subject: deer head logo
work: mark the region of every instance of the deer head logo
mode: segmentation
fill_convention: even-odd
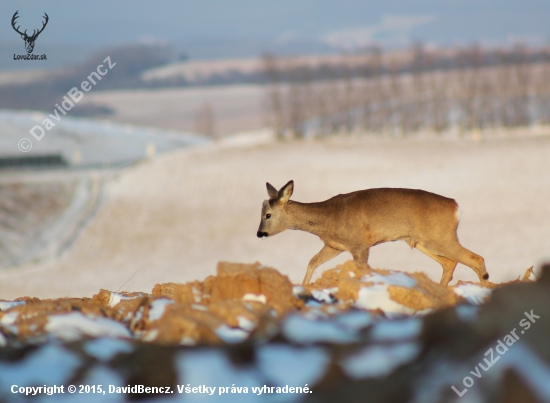
[[[16,27],[16,21],[18,17],[19,19],[18,10],[17,12],[13,15],[11,23],[14,30],[19,33],[25,42],[25,45],[27,53],[30,54],[32,53],[34,48],[35,42],[40,33],[43,31],[48,23],[49,19],[48,15],[44,12],[44,18],[45,20],[41,29],[37,30],[33,30],[33,34],[29,36],[26,29],[23,33],[19,30],[19,26]]]

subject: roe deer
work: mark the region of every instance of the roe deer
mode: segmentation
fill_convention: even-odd
[[[292,195],[294,185],[292,179],[278,191],[267,182],[268,200],[263,201],[261,222],[256,235],[260,238],[275,235],[287,229],[302,230],[318,236],[324,243],[323,248],[309,262],[303,284],[308,284],[316,268],[344,251],[349,251],[357,263],[367,264],[370,247],[386,242],[402,240],[440,263],[443,269],[443,274],[439,284],[448,285],[452,278],[458,261],[476,271],[482,285],[489,278],[483,258],[463,247],[459,242],[456,233],[459,221],[458,206],[455,200],[425,191],[414,189],[387,188],[369,189],[338,195],[322,202],[312,203],[302,203],[289,200]]]

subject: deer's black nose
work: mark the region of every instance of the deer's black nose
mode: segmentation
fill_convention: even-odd
[[[257,233],[257,237],[259,238],[266,237],[269,235],[265,232],[258,231]]]

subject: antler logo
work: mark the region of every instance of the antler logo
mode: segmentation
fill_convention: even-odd
[[[16,26],[16,21],[18,17],[19,19],[18,10],[13,16],[11,23],[14,30],[19,33],[25,42],[25,45],[27,53],[30,54],[32,53],[34,48],[36,39],[45,28],[48,23],[49,19],[48,15],[44,12],[44,18],[45,20],[41,29],[37,30],[33,30],[33,34],[29,36],[26,29],[23,33],[19,30],[20,26]]]

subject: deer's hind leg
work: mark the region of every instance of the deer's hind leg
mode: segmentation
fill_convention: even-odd
[[[489,275],[486,270],[484,259],[480,256],[469,250],[463,247],[457,243],[446,255],[469,267],[475,271],[479,278],[480,282],[482,285],[486,284]]]
[[[458,241],[455,235],[454,237],[444,240],[439,239],[435,242],[431,242],[428,246],[430,252],[439,256],[465,265],[471,268],[477,274],[482,285],[486,284],[489,277],[489,275],[486,270],[484,259],[480,256],[463,247]]]
[[[416,243],[415,248],[426,255],[440,263],[443,269],[443,273],[440,282],[441,285],[447,286],[453,277],[454,271],[457,265],[457,262],[442,256],[433,253],[427,249],[423,245]]]
[[[342,251],[333,248],[325,244],[321,251],[316,254],[310,261],[307,268],[306,274],[302,283],[304,285],[309,283],[311,279],[313,273],[316,268],[320,265],[326,262],[336,256],[340,254]]]

